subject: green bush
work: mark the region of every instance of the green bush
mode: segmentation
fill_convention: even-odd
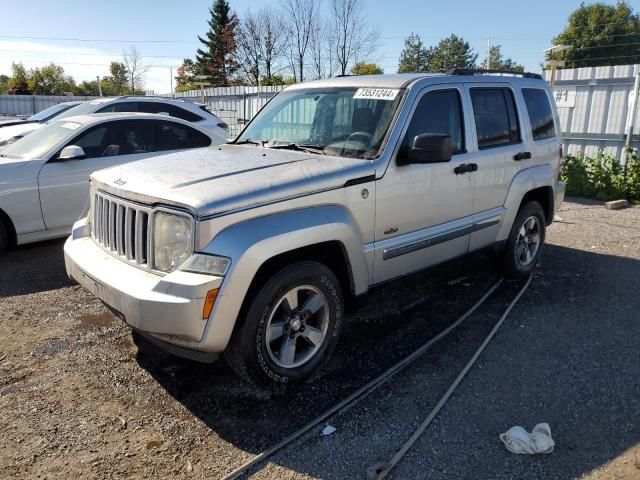
[[[626,153],[626,164],[622,165],[616,158],[608,154],[601,149],[596,157],[588,157],[580,153],[573,155],[567,155],[564,160],[562,178],[567,184],[567,195],[606,200],[626,198],[630,200],[640,200],[640,162],[636,151],[630,149]]]

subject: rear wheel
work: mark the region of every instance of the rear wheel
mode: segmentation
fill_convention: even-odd
[[[532,201],[522,206],[515,219],[503,255],[502,262],[506,274],[513,277],[522,277],[527,275],[536,267],[546,234],[546,223],[544,210],[538,202]]]
[[[9,246],[9,231],[7,227],[3,221],[1,217],[0,219],[0,253],[4,252]]]
[[[344,321],[344,302],[339,282],[331,270],[321,263],[306,261],[292,264],[277,273],[262,286],[249,306],[241,324],[235,330],[225,355],[232,368],[241,376],[277,392],[292,384],[301,383],[314,373],[333,351],[340,335]]]

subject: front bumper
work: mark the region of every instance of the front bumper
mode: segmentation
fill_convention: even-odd
[[[221,286],[223,278],[214,276],[178,271],[162,276],[140,269],[107,253],[97,245],[89,234],[88,226],[83,220],[75,224],[72,235],[66,242],[64,248],[66,271],[70,277],[86,288],[119,314],[130,327],[168,343],[199,350],[198,345],[204,334],[207,320],[202,318],[204,302],[208,291]]]

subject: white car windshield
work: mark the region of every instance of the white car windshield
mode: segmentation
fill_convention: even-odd
[[[60,114],[57,118],[60,119],[78,115],[82,115],[90,113],[94,113],[100,106],[105,105],[110,100],[94,100],[92,101],[87,101],[73,107]]]
[[[387,135],[404,91],[395,89],[357,88],[338,88],[296,89],[280,93],[270,102],[263,109],[236,140],[236,144],[253,144],[270,148],[287,148],[306,151],[314,153],[357,158],[372,158],[379,154]]]
[[[74,106],[65,103],[61,103],[50,107],[38,113],[33,115],[28,118],[29,121],[44,122],[49,120],[55,117],[65,111],[73,107]]]
[[[16,142],[0,150],[0,156],[5,157],[19,159],[40,159],[56,145],[67,137],[70,136],[81,127],[80,123],[65,121],[55,121],[54,123],[48,124],[33,132]]]

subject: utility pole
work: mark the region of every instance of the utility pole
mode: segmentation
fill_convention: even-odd
[[[96,77],[97,79],[98,93],[101,98],[103,96],[101,87],[100,78],[99,76]]]
[[[490,58],[491,50],[491,44],[490,37],[488,37],[487,40],[487,52],[486,69],[489,70],[491,69],[491,62]]]
[[[172,67],[169,67],[170,73],[170,89],[171,97],[175,97],[174,92],[173,86],[173,82]]]

